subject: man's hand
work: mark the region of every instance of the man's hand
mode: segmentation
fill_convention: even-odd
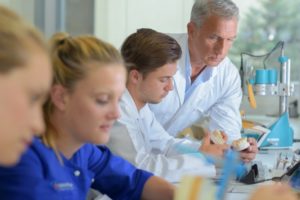
[[[253,138],[249,138],[247,139],[250,145],[248,148],[240,152],[240,156],[243,161],[247,163],[253,160],[255,157],[258,151],[257,143],[255,139]]]
[[[229,147],[230,146],[225,143],[226,144],[214,144],[212,143],[210,138],[210,134],[206,133],[203,139],[202,138],[202,143],[199,149],[200,151],[214,156],[223,157],[224,153]],[[227,141],[227,137],[222,131],[223,139],[226,141]]]

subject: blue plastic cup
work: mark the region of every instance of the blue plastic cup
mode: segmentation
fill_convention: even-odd
[[[256,70],[255,83],[258,84],[268,84],[269,82],[268,74],[268,70],[264,69],[258,69]]]
[[[277,82],[277,69],[271,68],[272,69],[268,69],[268,84],[275,84],[276,86]]]

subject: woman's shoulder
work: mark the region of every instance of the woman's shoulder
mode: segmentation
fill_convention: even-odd
[[[51,148],[45,145],[40,138],[34,138],[32,143],[31,145],[22,157],[21,159],[26,160],[30,159],[32,161],[40,162],[44,163],[53,162],[53,160],[57,161],[57,156],[54,150]]]

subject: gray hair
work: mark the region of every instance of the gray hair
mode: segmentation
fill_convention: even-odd
[[[195,23],[198,28],[200,27],[205,19],[212,15],[216,15],[227,19],[237,18],[238,20],[239,16],[239,10],[235,3],[230,0],[195,0],[195,2],[192,8],[190,21]]]

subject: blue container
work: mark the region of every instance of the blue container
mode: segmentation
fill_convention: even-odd
[[[256,72],[255,83],[258,84],[268,84],[269,82],[268,74],[268,70],[266,69],[257,69]]]
[[[275,84],[276,86],[278,78],[277,77],[277,69],[271,68],[273,69],[268,69],[268,84]]]

